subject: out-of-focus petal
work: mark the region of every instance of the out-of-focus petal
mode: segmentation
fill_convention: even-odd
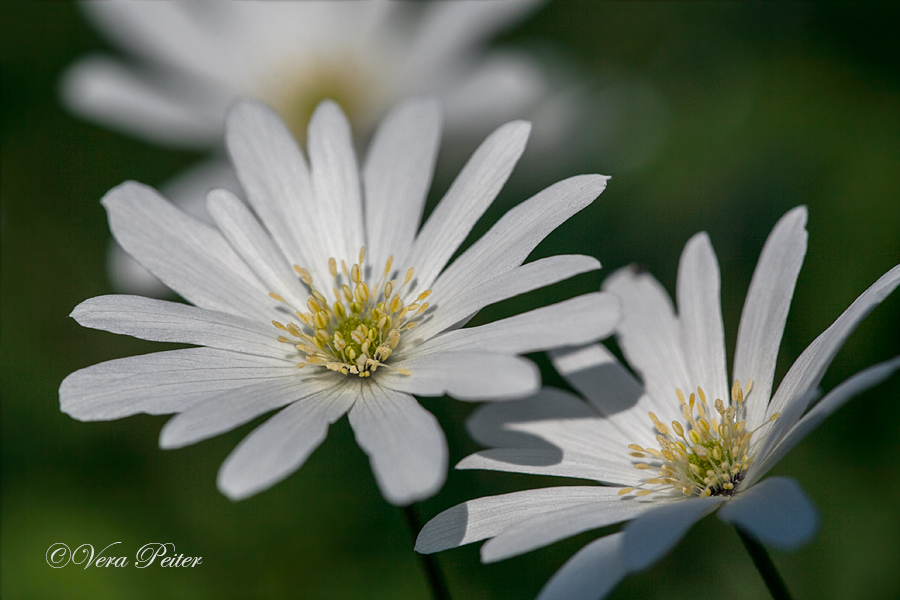
[[[763,544],[770,545],[782,550],[793,550],[811,541],[817,532],[819,524],[818,511],[794,478],[780,477],[770,477],[741,492],[728,501],[718,512],[719,518],[738,527]]]
[[[540,592],[536,600],[601,600],[624,578],[628,571],[625,565],[622,548],[624,534],[620,532],[606,536],[592,542],[580,550],[557,571]]]
[[[625,562],[629,571],[640,571],[650,566],[671,550],[695,523],[718,507],[725,499],[719,495],[702,498],[687,498],[661,505],[635,519],[624,528],[625,537],[623,547]]]
[[[222,465],[219,471],[217,481],[220,491],[233,500],[243,499],[270,487],[298,469],[325,438],[328,427],[347,411],[358,397],[358,388],[346,384],[332,387],[328,392],[295,402],[275,415],[258,427],[235,448]]]
[[[357,441],[369,457],[377,483],[386,500],[396,505],[405,505],[431,496],[442,486],[446,478],[448,450],[445,437],[436,418],[426,410],[411,396],[376,385],[362,385],[360,398],[350,411],[349,419]]]

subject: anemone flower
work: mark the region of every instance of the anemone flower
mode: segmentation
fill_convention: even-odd
[[[576,255],[556,256],[522,264],[533,248],[557,226],[602,193],[608,178],[597,175],[576,176],[555,184],[510,211],[447,268],[450,259],[506,181],[525,145],[530,125],[515,121],[497,129],[475,152],[417,234],[440,136],[440,110],[433,100],[411,100],[391,112],[377,130],[362,169],[358,169],[348,121],[335,102],[322,102],[308,125],[309,165],[284,123],[268,107],[248,100],[237,104],[228,116],[226,144],[250,205],[224,189],[211,191],[206,201],[214,226],[193,218],[144,185],[127,181],[103,197],[115,240],[141,264],[193,305],[125,295],[102,296],[82,302],[71,314],[81,325],[145,339],[201,346],[114,360],[69,374],[60,387],[61,410],[80,420],[109,420],[140,413],[179,413],[162,428],[160,446],[175,449],[227,431],[273,410],[281,409],[246,437],[225,461],[217,477],[220,490],[234,500],[266,489],[296,470],[323,440],[329,425],[347,412],[358,443],[369,456],[378,485],[387,501],[402,506],[435,493],[446,478],[447,447],[438,422],[412,397],[450,395],[463,400],[520,398],[539,389],[539,375],[535,365],[518,354],[596,339],[610,333],[619,315],[617,298],[597,292],[478,327],[460,329],[481,307],[599,267],[595,258]]]
[[[209,221],[203,202],[191,202],[215,187],[241,192],[220,148],[227,107],[238,97],[259,98],[275,109],[297,135],[302,137],[313,108],[323,99],[335,99],[347,112],[357,135],[366,138],[389,107],[409,96],[427,94],[439,97],[445,105],[452,138],[474,142],[505,121],[539,116],[538,147],[550,147],[564,137],[572,123],[573,106],[582,105],[570,85],[560,90],[550,84],[548,70],[522,51],[486,48],[490,38],[526,17],[542,4],[541,0],[459,0],[452,2],[412,3],[378,0],[275,2],[159,2],[105,0],[79,3],[84,16],[109,40],[128,54],[122,58],[99,53],[81,58],[66,71],[60,84],[63,103],[78,116],[156,143],[213,152],[213,157],[195,164],[163,187],[169,199]],[[110,250],[110,275],[117,290],[160,296],[166,289],[114,246]]]
[[[477,499],[444,511],[425,526],[418,539],[417,551],[428,553],[488,538],[481,550],[482,561],[491,562],[514,556],[585,531],[630,520],[619,532],[599,538],[574,555],[545,586],[538,598],[597,599],[606,595],[626,574],[646,569],[670,550],[696,521],[716,510],[720,519],[736,526],[750,549],[763,544],[790,550],[811,540],[818,528],[817,511],[794,478],[763,476],[797,443],[852,396],[884,380],[900,366],[900,356],[857,373],[814,403],[822,376],[852,329],[900,282],[900,265],[882,276],[803,352],[771,395],[777,353],[796,280],[806,249],[806,207],[798,207],[784,216],[770,234],[756,268],[742,312],[731,382],[727,379],[718,265],[706,233],[691,238],[681,256],[677,286],[678,315],[662,286],[651,275],[629,267],[616,272],[603,285],[621,298],[623,315],[615,337],[640,382],[600,344],[556,352],[551,357],[556,368],[583,397],[548,387],[527,400],[477,409],[468,423],[474,439],[493,448],[468,456],[456,467],[572,477],[600,482],[605,485],[551,487]]]

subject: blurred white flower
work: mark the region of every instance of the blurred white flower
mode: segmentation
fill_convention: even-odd
[[[621,531],[596,540],[574,555],[543,588],[539,599],[595,600],[606,595],[626,574],[647,568],[669,551],[696,521],[713,511],[762,543],[789,550],[809,541],[818,529],[817,511],[794,479],[783,477],[760,478],[808,433],[854,395],[888,378],[900,365],[900,356],[859,372],[813,404],[823,374],[854,327],[895,288],[900,280],[900,266],[894,267],[867,290],[802,353],[771,396],[777,354],[795,284],[806,250],[806,208],[798,207],[783,217],[769,235],[753,277],[740,322],[731,389],[727,380],[718,265],[707,234],[701,232],[689,241],[681,257],[677,288],[678,315],[662,286],[651,276],[628,267],[611,275],[603,286],[622,300],[623,319],[617,328],[617,343],[643,382],[637,381],[601,344],[553,353],[554,366],[585,399],[551,387],[524,401],[481,407],[469,420],[469,430],[478,442],[495,448],[469,456],[456,467],[572,477],[603,482],[603,486],[543,488],[472,500],[443,512],[423,527],[416,550],[428,553],[492,537],[481,549],[482,561],[490,562],[514,556],[581,532],[630,520]]]
[[[465,0],[419,3],[388,0],[192,2],[122,1],[81,2],[85,16],[109,39],[132,55],[133,62],[99,54],[80,59],[63,76],[62,97],[67,107],[80,116],[158,143],[198,149],[216,149],[220,146],[226,112],[236,97],[258,98],[273,107],[300,138],[313,109],[322,99],[334,99],[347,111],[357,135],[367,136],[386,109],[404,97],[425,93],[439,97],[445,105],[452,135],[478,140],[495,127],[513,118],[538,117],[538,145],[552,145],[572,123],[577,101],[568,90],[552,93],[546,73],[532,59],[512,50],[485,51],[487,40],[537,9],[544,0]],[[201,190],[201,200],[209,190],[219,186],[236,192],[225,158],[214,158],[184,173],[176,184],[162,188],[168,197],[208,220],[204,207],[183,192]],[[115,289],[153,295],[165,294],[165,288],[114,246],[110,251],[110,275]]]
[[[157,142],[202,149],[219,145],[227,109],[237,97],[259,98],[274,108],[297,134],[302,134],[314,107],[324,98],[334,99],[345,109],[358,132],[368,132],[391,104],[412,94],[428,93],[442,98],[454,131],[464,127],[479,133],[536,106],[548,93],[546,78],[531,60],[511,51],[484,53],[484,44],[493,34],[514,24],[543,3],[538,0],[462,0],[421,4],[378,0],[279,2],[161,2],[139,1],[82,2],[83,13],[103,34],[138,59],[133,64],[106,56],[90,56],[79,61],[64,75],[62,93],[70,109],[86,117]]]
[[[103,200],[115,238],[138,262],[195,306],[134,296],[104,296],[84,301],[71,314],[82,325],[151,340],[202,346],[110,361],[71,373],[60,386],[61,410],[80,420],[114,419],[139,413],[180,413],[164,426],[159,444],[166,448],[180,447],[225,432],[275,409],[282,409],[243,440],[222,466],[218,480],[221,491],[233,499],[245,498],[276,483],[298,468],[323,440],[328,426],[346,412],[359,444],[370,457],[377,482],[386,500],[403,505],[433,494],[446,479],[446,441],[437,421],[410,395],[437,396],[447,393],[463,400],[521,398],[539,388],[537,367],[518,354],[594,340],[611,332],[619,316],[618,300],[608,293],[589,294],[480,327],[458,329],[484,306],[600,267],[588,256],[556,256],[521,265],[535,246],[558,225],[591,202],[606,187],[606,176],[580,175],[555,184],[510,211],[447,268],[450,259],[506,181],[524,149],[530,126],[521,120],[501,126],[478,148],[423,226],[418,229],[439,143],[441,116],[436,102],[414,99],[390,112],[375,134],[362,169],[358,169],[347,118],[334,102],[322,102],[307,128],[309,165],[284,123],[268,108],[251,100],[238,103],[228,117],[226,143],[250,206],[227,190],[212,190],[206,202],[214,227],[186,214],[144,185],[128,181],[109,192]]]

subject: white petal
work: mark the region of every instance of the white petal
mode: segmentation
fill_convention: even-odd
[[[489,563],[512,557],[592,529],[603,527],[631,519],[640,514],[654,508],[654,503],[640,502],[634,498],[624,498],[617,495],[620,488],[600,488],[607,490],[607,496],[598,498],[589,503],[563,508],[535,516],[511,525],[483,546],[481,550],[482,562]]]
[[[345,413],[357,398],[357,388],[345,385],[335,387],[327,392],[295,402],[275,415],[258,427],[241,442],[223,463],[219,471],[217,481],[220,491],[234,501],[248,497],[277,483],[299,468],[324,439],[329,425]]]
[[[724,335],[720,302],[720,279],[718,263],[708,236],[705,232],[693,236],[686,245],[680,260],[677,285],[678,315],[683,347],[692,378],[693,388],[702,387],[711,400],[721,399],[728,404],[729,388],[727,380]]]
[[[362,396],[354,405],[350,412],[349,417],[357,442],[369,457],[376,480],[385,499],[396,505],[404,505],[430,497],[441,487],[446,479],[448,452],[445,436],[436,418],[422,407],[413,397],[375,385],[362,384]]]
[[[210,223],[214,222],[207,210],[206,201],[208,193],[215,189],[227,189],[239,197],[243,196],[243,190],[231,163],[223,156],[215,156],[194,164],[179,173],[174,177],[166,181],[159,189],[162,195],[183,210],[204,221]]]
[[[104,362],[75,372],[64,379],[60,386],[60,409],[78,420],[111,420],[140,413],[163,414],[183,411],[209,396],[266,379],[296,375],[296,370],[292,364],[281,360],[209,348],[192,348],[131,357]]]
[[[664,422],[681,418],[676,397],[676,388],[689,393],[696,387],[689,372],[681,338],[679,324],[675,316],[670,298],[660,284],[650,275],[632,267],[618,270],[605,281],[602,288],[620,296],[623,318],[618,327],[617,340],[628,361],[643,379],[645,389],[657,405],[657,415]]]
[[[806,207],[800,206],[790,211],[778,221],[767,239],[754,272],[742,313],[736,347],[733,376],[745,387],[749,379],[753,379],[753,390],[746,405],[746,418],[748,430],[757,427],[764,419],[766,400],[770,398],[777,356],[796,281],[806,252],[808,235],[805,226],[807,219]]]
[[[463,135],[468,132],[472,135],[488,126],[522,115],[543,116],[536,108],[542,99],[549,95],[549,81],[542,67],[528,53],[497,49],[481,57],[471,70],[460,74],[460,78],[449,86],[445,85],[446,91],[444,95],[448,111],[448,120],[456,125],[455,132]],[[535,119],[536,132],[542,130],[547,124],[545,120]],[[551,123],[551,128],[556,125],[555,118]]]
[[[430,288],[448,261],[504,185],[524,149],[530,129],[530,124],[517,121],[502,126],[489,136],[476,151],[464,167],[422,228],[413,245],[408,264],[416,269],[416,294]]]
[[[638,517],[623,529],[625,536],[623,547],[625,561],[629,571],[640,571],[650,566],[664,556],[685,534],[696,522],[714,510],[724,501],[723,497],[712,496],[704,498],[689,498],[664,504]]]
[[[900,368],[900,356],[870,367],[856,374],[839,385],[826,395],[788,431],[772,452],[767,455],[754,473],[756,478],[761,477],[785,455],[820,424],[853,397],[862,392],[884,381]],[[748,480],[747,484],[752,484],[756,480]]]
[[[454,59],[466,55],[466,50],[498,31],[506,28],[541,6],[541,0],[526,0],[514,2],[458,2],[429,4],[423,7],[425,12],[416,32],[416,37],[409,54],[410,58],[419,69],[432,70],[449,59]]]
[[[267,327],[256,321],[220,312],[199,308],[185,304],[128,295],[111,295],[92,298],[79,304],[70,315],[82,326],[128,335],[147,340],[193,344],[271,357],[287,359],[293,354],[293,347],[277,341],[278,331],[272,326]]]
[[[626,469],[632,469],[627,447],[629,443],[648,444],[654,441],[652,426],[648,426],[642,437],[634,439],[623,434],[609,419],[600,417],[593,408],[571,394],[562,390],[546,387],[531,397],[517,402],[487,405],[478,408],[467,421],[467,428],[470,434],[478,443],[488,446],[520,448],[534,448],[561,451],[565,454],[582,455],[597,457],[605,463],[615,463]]]
[[[168,286],[189,301],[200,307],[243,316],[258,317],[268,321],[270,312],[266,304],[267,293],[217,230],[183,212],[166,201],[152,188],[133,182],[126,182],[114,188],[105,195],[102,201],[108,212],[111,229],[118,243],[141,264]]]
[[[485,325],[453,331],[438,336],[413,349],[410,353],[419,356],[427,354],[471,350],[520,354],[589,342],[609,335],[620,318],[619,301],[614,295],[606,293],[590,293],[569,300],[523,313]]]
[[[415,548],[417,552],[428,554],[482,540],[496,535],[513,524],[536,515],[569,506],[582,505],[608,496],[608,489],[600,486],[563,486],[529,490],[471,500],[444,511],[428,522],[419,533]]]
[[[619,362],[605,347],[599,344],[593,344],[584,347],[563,349],[550,352],[551,362],[556,369],[573,388],[579,392],[604,416],[611,416],[636,406],[644,393],[643,387]]]
[[[391,365],[391,367],[408,369],[412,374],[403,375],[394,370],[378,374],[378,383],[394,390],[424,396],[438,396],[446,393],[460,400],[494,400],[520,398],[537,390],[540,384],[539,372],[534,363],[521,357],[504,354],[474,351],[437,353],[420,356],[415,355],[410,358]]]
[[[433,313],[420,324],[413,333],[415,341],[421,342],[469,318],[484,306],[593,270],[600,269],[600,263],[595,258],[581,255],[557,255],[529,263],[509,271],[491,280],[486,281],[463,294],[444,298],[437,290],[430,298],[433,308],[428,311]]]
[[[433,287],[445,294],[461,294],[481,283],[521,265],[539,242],[566,220],[589,204],[605,189],[608,177],[597,175],[582,175],[558,182],[510,210],[483,236],[448,267],[438,278]]]
[[[376,273],[392,254],[397,264],[403,265],[414,240],[432,178],[441,134],[441,110],[438,103],[430,99],[407,101],[396,108],[382,121],[371,142],[363,172],[368,260]]]
[[[285,125],[273,111],[263,104],[250,101],[241,101],[234,105],[228,116],[226,131],[226,144],[239,179],[255,212],[291,263],[308,269],[319,282],[328,281],[327,260],[334,252],[331,235],[339,229],[333,222],[327,222],[314,195],[309,172],[303,154]]]
[[[217,30],[207,26],[204,17],[221,18],[221,14],[194,14],[195,7],[179,3],[126,3],[88,2],[80,5],[87,18],[97,24],[106,35],[124,47],[152,61],[167,63],[181,70],[191,70],[206,75],[214,74],[229,64],[228,45],[212,44],[211,36]],[[216,10],[215,3],[209,6],[202,6],[201,11]]]
[[[478,452],[465,458],[456,465],[456,469],[478,469],[587,479],[625,486],[636,486],[642,479],[640,472],[621,463],[606,460],[601,456],[578,454],[554,449],[520,448],[497,448]]]
[[[173,292],[129,255],[116,243],[114,239],[110,239],[106,256],[107,266],[107,272],[110,284],[114,291],[118,292],[136,294],[153,297],[173,297]]]
[[[89,57],[79,61],[67,70],[62,81],[62,96],[67,108],[76,114],[159,143],[202,149],[217,144],[221,138],[222,128],[212,117],[184,100],[162,90],[159,83],[143,79],[118,61],[103,57]]]
[[[818,530],[819,520],[817,510],[795,479],[784,477],[770,477],[734,496],[718,512],[719,518],[741,529],[761,543],[786,551],[795,549],[807,543],[813,539]]]
[[[588,544],[565,563],[551,578],[538,595],[537,600],[602,600],[627,574],[622,548],[624,534],[620,532],[602,537]]]
[[[244,260],[266,289],[282,296],[295,310],[305,306],[308,295],[287,260],[244,203],[232,192],[222,189],[210,191],[207,202],[207,208],[219,229],[234,249]]]
[[[297,372],[295,376],[259,382],[207,398],[169,420],[160,432],[160,448],[177,448],[192,444],[235,428],[269,411],[326,391],[335,386],[334,375],[329,373],[316,377]]]
[[[335,236],[334,242],[340,240],[341,244],[334,243],[329,246],[330,255],[347,260],[354,259],[365,242],[362,211],[361,184],[348,120],[339,106],[332,101],[327,100],[320,103],[312,115],[308,129],[308,150],[310,158],[310,169],[317,207],[322,219],[321,225],[340,232],[340,236]]]
[[[863,319],[900,284],[900,265],[893,268],[880,278],[853,302],[835,322],[809,345],[788,371],[771,401],[766,415],[767,419],[777,412],[781,415],[770,427],[758,452],[758,456],[766,456],[782,437],[798,420],[807,407],[812,392],[816,389],[829,365],[846,339]],[[749,479],[757,477],[759,468],[753,465],[748,474]]]

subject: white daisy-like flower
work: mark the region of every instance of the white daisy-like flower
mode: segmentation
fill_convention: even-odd
[[[203,202],[192,201],[215,187],[240,192],[227,160],[219,155],[225,116],[235,98],[256,97],[275,109],[301,139],[313,109],[323,99],[334,99],[347,111],[357,135],[367,136],[389,107],[407,97],[426,94],[438,97],[446,108],[451,136],[477,141],[498,125],[513,119],[539,116],[539,146],[551,146],[575,122],[573,93],[553,92],[546,72],[532,58],[510,49],[487,51],[485,47],[491,36],[515,24],[542,5],[542,0],[461,0],[420,4],[390,0],[189,2],[103,0],[80,3],[84,15],[111,41],[129,53],[127,59],[98,54],[82,58],[68,69],[61,81],[62,100],[71,111],[87,119],[159,143],[214,152],[213,157],[196,164],[163,187],[167,197],[196,215],[208,219]],[[110,276],[115,290],[158,296],[165,294],[165,288],[113,245],[110,249]]]
[[[606,595],[626,574],[646,569],[671,549],[695,522],[712,512],[758,541],[781,549],[792,549],[812,539],[818,527],[817,511],[794,479],[782,477],[761,478],[797,443],[852,396],[884,380],[900,366],[900,356],[857,373],[813,404],[822,376],[850,332],[900,281],[900,265],[882,276],[803,352],[771,395],[777,354],[793,291],[806,249],[806,207],[797,207],[780,220],[766,241],[749,289],[740,323],[731,386],[727,379],[718,264],[707,234],[701,232],[689,241],[681,257],[677,287],[677,315],[665,290],[653,277],[630,267],[616,272],[603,285],[621,298],[623,316],[616,333],[620,348],[642,381],[637,380],[600,344],[553,352],[553,365],[583,397],[548,387],[527,400],[477,409],[468,423],[474,439],[492,448],[467,457],[456,467],[572,477],[597,481],[607,485],[551,487],[477,499],[446,510],[423,527],[416,550],[428,553],[488,538],[481,551],[482,561],[491,562],[514,556],[588,530],[630,520],[621,531],[595,540],[576,554],[553,576],[538,598],[597,599]]]
[[[137,59],[136,64],[102,55],[83,58],[68,70],[62,81],[63,100],[78,114],[156,142],[196,148],[218,147],[228,106],[238,97],[258,97],[274,108],[297,134],[302,133],[315,106],[327,97],[340,102],[359,131],[368,131],[397,100],[424,92],[442,98],[454,131],[463,128],[479,133],[538,106],[551,93],[546,76],[533,60],[511,50],[486,52],[484,46],[492,35],[515,24],[540,6],[543,0],[462,0],[417,5],[389,0],[193,2],[101,1],[80,3],[84,14],[98,30]]]
[[[411,100],[392,111],[377,130],[361,170],[357,167],[348,120],[335,102],[321,103],[308,126],[309,165],[284,123],[266,106],[250,101],[238,103],[228,116],[226,143],[250,206],[226,190],[212,190],[207,199],[213,227],[174,207],[148,186],[127,181],[103,197],[115,239],[140,263],[194,306],[135,296],[104,296],[84,301],[71,314],[81,325],[150,340],[185,343],[201,346],[109,361],[70,374],[60,385],[61,410],[80,420],[109,420],[140,413],[178,413],[161,431],[160,446],[173,449],[222,433],[276,409],[282,409],[246,437],[223,464],[217,481],[222,492],[238,500],[271,486],[298,468],[322,441],[329,425],[346,412],[359,444],[369,456],[378,485],[387,501],[403,505],[433,494],[446,479],[446,441],[437,421],[412,397],[448,394],[463,400],[520,398],[539,389],[537,368],[518,354],[592,340],[610,334],[619,315],[617,298],[607,293],[590,294],[479,327],[460,329],[481,307],[600,267],[594,258],[577,255],[556,256],[521,264],[544,236],[603,192],[606,176],[580,175],[555,184],[511,210],[448,267],[449,260],[506,181],[525,145],[530,125],[515,121],[497,129],[475,152],[422,227],[418,229],[439,143],[441,116],[434,100]]]

